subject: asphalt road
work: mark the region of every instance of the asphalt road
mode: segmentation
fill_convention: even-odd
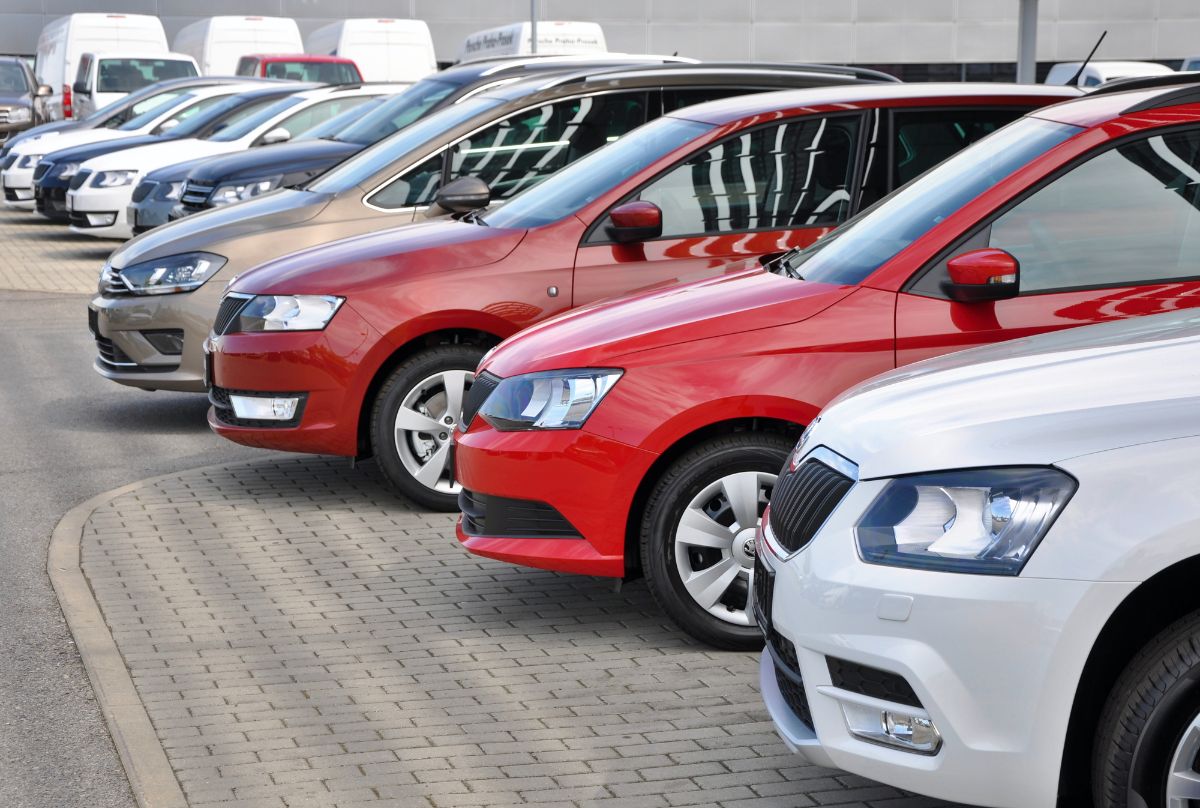
[[[95,350],[86,326],[86,296],[0,291],[0,611],[0,806],[7,808],[132,807],[134,802],[46,573],[47,542],[59,518],[76,504],[96,494],[154,475],[264,454],[223,441],[208,430],[204,418],[206,404],[200,395],[135,391],[107,382],[90,369]]]

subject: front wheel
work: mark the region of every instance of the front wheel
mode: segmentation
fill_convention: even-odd
[[[1092,784],[1096,808],[1188,808],[1200,802],[1200,612],[1195,612],[1167,628],[1138,653],[1115,684],[1102,714],[1093,754]]]
[[[482,348],[469,345],[447,345],[424,350],[403,362],[393,370],[376,396],[371,421],[370,441],[373,453],[380,468],[399,492],[423,506],[438,511],[456,511],[459,486],[453,481],[449,460],[451,439],[460,419],[464,397],[484,352]]]
[[[755,532],[780,471],[794,442],[776,433],[748,432],[723,436],[706,442],[685,453],[669,467],[651,492],[641,526],[641,548],[643,567],[652,594],[669,617],[691,636],[716,647],[733,650],[761,649],[763,640],[750,611],[751,577],[755,553]]]

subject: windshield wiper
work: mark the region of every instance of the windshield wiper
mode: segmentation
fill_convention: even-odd
[[[470,210],[459,218],[459,220],[464,222],[471,223],[486,227],[490,227],[482,217],[482,213],[487,209],[481,210]]]
[[[779,255],[765,263],[764,267],[768,272],[783,274],[794,279],[801,280],[805,280],[797,268],[792,266],[791,261],[801,250],[798,248],[794,248]]]

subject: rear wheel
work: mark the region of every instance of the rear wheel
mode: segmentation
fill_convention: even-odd
[[[452,479],[449,458],[451,439],[461,415],[463,399],[485,350],[472,345],[446,345],[425,350],[408,359],[393,370],[376,397],[371,420],[371,446],[377,463],[399,492],[423,506],[440,511],[456,510],[459,487]]]
[[[714,438],[685,453],[668,468],[651,493],[641,525],[642,566],[655,599],[671,619],[692,636],[715,647],[734,650],[761,648],[762,638],[749,609],[755,546],[755,532],[780,470],[794,442],[775,433],[746,432]]]
[[[1190,808],[1200,804],[1200,611],[1185,617],[1161,633],[1135,656],[1112,690],[1101,717],[1093,757],[1093,791],[1096,808]]]

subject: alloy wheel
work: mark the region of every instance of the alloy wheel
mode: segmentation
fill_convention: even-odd
[[[1190,808],[1194,801],[1200,801],[1200,771],[1197,771],[1197,760],[1200,755],[1200,715],[1196,715],[1186,728],[1174,751],[1168,772],[1165,793],[1165,808]]]
[[[395,445],[401,462],[412,477],[428,489],[445,494],[457,494],[461,487],[451,479],[449,457],[452,436],[461,416],[463,399],[472,382],[473,373],[463,370],[448,370],[428,376],[407,392],[396,414],[394,429]]]

